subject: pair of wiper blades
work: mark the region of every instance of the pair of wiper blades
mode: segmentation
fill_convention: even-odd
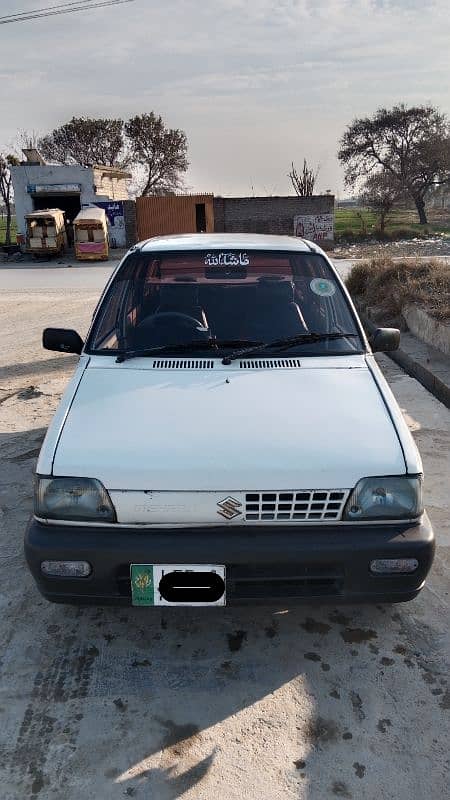
[[[269,342],[245,340],[223,340],[211,339],[204,341],[194,341],[186,343],[170,344],[128,351],[118,355],[116,362],[120,363],[133,358],[150,356],[172,351],[183,352],[189,350],[220,349],[226,347],[240,348],[243,344],[247,347],[234,350],[223,357],[222,362],[225,366],[231,364],[232,360],[273,348],[286,349],[299,345],[344,338],[359,338],[359,334],[353,333],[342,333],[338,332],[328,333],[308,332],[291,337],[279,339]]]

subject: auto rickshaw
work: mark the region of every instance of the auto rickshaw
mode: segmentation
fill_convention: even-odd
[[[65,226],[64,212],[59,209],[46,209],[32,212],[26,215],[26,237],[25,248],[27,252],[37,256],[62,254],[67,246],[67,240]]]
[[[74,221],[74,237],[75,255],[78,260],[107,260],[109,257],[109,241],[107,219],[104,209],[94,206],[82,209],[78,214]]]

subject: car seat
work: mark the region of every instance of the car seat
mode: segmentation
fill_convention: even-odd
[[[299,307],[294,299],[294,286],[291,281],[274,278],[260,278],[255,295],[255,304],[249,311],[247,319],[249,334],[252,338],[266,340],[271,339],[286,338],[307,332],[307,327]]]

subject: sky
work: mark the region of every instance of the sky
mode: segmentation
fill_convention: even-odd
[[[188,136],[190,167],[185,179],[190,191],[205,191],[226,196],[292,194],[288,173],[293,160],[300,169],[304,156],[312,167],[320,166],[316,190],[346,196],[342,170],[336,156],[340,138],[350,121],[403,101],[407,104],[434,104],[447,114],[450,109],[450,17],[448,0],[210,0],[136,0],[125,5],[9,25],[0,25],[0,146],[9,147],[21,130],[45,133],[75,116],[109,116],[127,118],[138,113],[156,111],[170,127],[182,128]],[[64,0],[1,0],[1,16],[52,5]]]

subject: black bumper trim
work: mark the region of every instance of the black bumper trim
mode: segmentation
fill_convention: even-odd
[[[316,525],[195,528],[154,530],[134,528],[99,528],[82,526],[46,525],[34,519],[30,520],[25,536],[25,556],[41,594],[55,602],[131,605],[128,574],[130,563],[171,564],[225,564],[227,568],[227,604],[322,602],[402,601],[414,598],[422,587],[433,560],[435,545],[433,532],[426,513],[420,523],[405,525]],[[41,561],[54,560],[88,560],[93,568],[92,576],[81,579],[46,578],[40,571]],[[420,567],[411,575],[375,576],[369,572],[369,562],[374,558],[405,558],[417,558]]]

